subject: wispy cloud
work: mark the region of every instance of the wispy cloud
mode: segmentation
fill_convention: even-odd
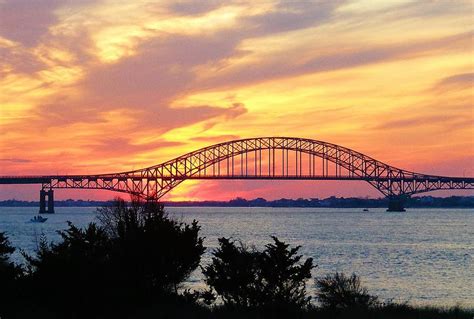
[[[0,158],[1,163],[2,162],[19,163],[30,163],[31,161],[31,160],[20,158]]]
[[[444,78],[437,83],[433,88],[435,91],[439,91],[457,89],[469,89],[474,90],[474,73],[463,73],[461,74],[457,74],[450,76]]]

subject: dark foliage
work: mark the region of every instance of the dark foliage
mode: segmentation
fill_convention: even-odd
[[[13,264],[10,260],[10,256],[16,250],[11,246],[6,234],[0,231],[0,317],[9,310],[11,304],[18,296],[19,291],[18,290],[17,282],[21,273],[21,269]]]
[[[10,243],[5,233],[1,232],[0,233],[0,267],[3,267],[7,266],[9,267],[13,264],[9,262],[10,255],[16,250],[10,245]]]
[[[318,289],[317,296],[322,308],[337,309],[368,309],[379,305],[378,298],[369,294],[368,293],[367,289],[361,286],[360,279],[357,275],[353,274],[349,277],[346,276],[342,273],[336,273],[322,278],[316,279],[316,285]]]
[[[174,300],[172,296],[176,295],[178,286],[199,264],[201,255],[204,251],[203,239],[198,236],[199,227],[195,221],[190,225],[175,221],[166,215],[162,206],[155,203],[134,202],[130,207],[123,200],[117,200],[113,206],[100,209],[100,226],[92,223],[82,230],[69,222],[67,231],[59,232],[62,240],[55,244],[48,244],[45,240],[41,241],[36,256],[25,256],[28,263],[27,285],[30,293],[27,297],[31,302],[30,307],[42,309],[52,309],[62,317],[73,317],[77,316],[96,317],[106,316],[121,317],[141,307]]]
[[[115,280],[109,271],[111,242],[103,229],[92,223],[83,230],[69,223],[69,229],[59,232],[63,240],[56,244],[48,244],[43,237],[40,243],[36,256],[25,256],[29,267],[29,272],[26,283],[29,294],[30,306],[34,308],[47,306],[65,315],[76,312],[87,314],[88,309],[96,309],[100,312],[112,299],[110,292]]]
[[[213,253],[212,263],[203,269],[206,283],[216,291],[226,305],[231,305],[239,307],[255,307],[259,305],[260,301],[261,284],[258,277],[258,257],[259,253],[254,249],[248,248],[241,244],[239,245],[227,238],[219,238],[219,247]]]
[[[325,308],[315,309],[309,313],[313,314],[304,317],[306,318],[335,319],[356,319],[360,318],[367,319],[472,319],[474,312],[456,307],[450,308],[415,307],[405,304],[396,304],[392,303],[390,304],[382,305],[366,309],[359,308],[347,309],[340,309],[336,311],[332,309]]]
[[[177,292],[178,285],[182,282],[198,267],[201,256],[204,252],[203,239],[198,236],[200,228],[195,220],[190,225],[182,223],[168,217],[160,203],[135,201],[129,206],[121,199],[115,201],[113,206],[100,208],[98,218],[113,242],[112,262],[117,270],[117,277],[126,281],[125,287],[136,286],[137,291],[142,291],[147,295],[172,291]]]
[[[303,256],[297,254],[300,247],[290,249],[288,245],[272,236],[274,243],[266,245],[264,251],[259,251],[253,248],[248,248],[227,238],[219,238],[219,248],[215,250],[213,254],[212,263],[203,269],[206,282],[220,296],[227,307],[240,308],[259,308],[269,311],[277,309],[301,309],[309,305],[310,298],[306,296],[305,281],[311,277],[311,271],[313,264],[311,257],[303,263],[299,262]]]
[[[311,298],[306,296],[305,281],[311,277],[311,271],[314,267],[312,258],[308,258],[301,264],[302,255],[297,255],[301,246],[289,248],[289,244],[279,241],[276,237],[272,236],[274,243],[267,244],[265,249],[260,256],[259,261],[265,303],[276,305],[280,304],[301,307],[307,306]]]

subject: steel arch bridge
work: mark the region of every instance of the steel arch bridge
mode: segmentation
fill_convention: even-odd
[[[184,181],[191,179],[214,179],[287,180],[353,180],[366,181],[389,198],[389,210],[403,210],[402,199],[414,194],[443,189],[474,189],[474,178],[437,176],[418,173],[397,168],[358,152],[342,146],[312,139],[288,137],[260,137],[229,141],[213,145],[196,150],[157,165],[141,169],[118,173],[90,175],[13,176],[0,176],[0,184],[42,184],[40,203],[44,209],[45,195],[49,198],[48,202],[52,202],[52,189],[68,188],[91,189],[102,189],[127,193],[149,200],[157,200]]]

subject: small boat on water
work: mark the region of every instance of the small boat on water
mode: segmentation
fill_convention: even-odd
[[[369,212],[369,209],[368,208],[364,208],[363,211],[365,212]]]
[[[37,215],[30,219],[30,222],[37,223],[43,223],[49,218],[45,218],[41,216]]]

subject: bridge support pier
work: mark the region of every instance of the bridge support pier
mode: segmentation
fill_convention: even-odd
[[[41,189],[40,192],[40,206],[39,213],[42,214],[53,214],[54,212],[54,194],[52,189],[48,190]]]
[[[405,197],[401,196],[395,196],[391,197],[388,197],[389,202],[388,203],[388,207],[387,212],[404,212],[406,211],[404,207],[405,199]]]

